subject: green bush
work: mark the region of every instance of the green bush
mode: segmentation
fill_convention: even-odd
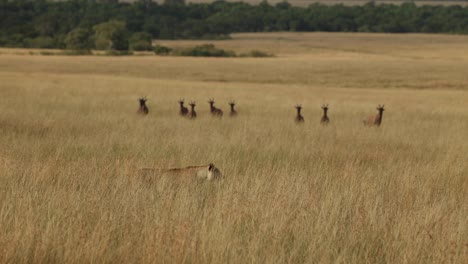
[[[152,50],[152,48],[151,43],[150,43],[143,41],[140,41],[136,42],[130,43],[130,50],[137,51],[148,51]]]
[[[76,28],[68,33],[64,41],[67,49],[76,50],[89,50],[92,48],[91,33],[89,30],[82,28]]]
[[[113,50],[124,51],[129,49],[128,33],[125,22],[116,20],[110,20],[110,21],[99,24],[93,27],[94,32],[95,48],[99,50]]]
[[[50,49],[54,48],[56,45],[55,41],[53,38],[49,37],[44,37],[40,36],[32,39],[25,39],[25,46],[29,48],[33,48]]]
[[[130,50],[139,51],[147,51],[152,50],[152,43],[151,45],[152,38],[150,34],[143,32],[137,32],[139,33],[134,33],[131,37],[129,41]]]
[[[40,51],[39,54],[43,56],[50,56],[59,55],[61,54],[53,53],[55,52],[45,51]]]
[[[130,46],[130,50],[135,51],[148,51],[152,50],[152,48],[151,43],[149,43],[145,41],[136,41],[138,42],[134,42],[130,43],[129,48]]]
[[[177,51],[175,55],[183,56],[204,57],[236,57],[236,56],[235,52],[227,50],[225,50],[217,48],[212,44],[205,44],[189,48],[187,48]]]
[[[160,45],[156,45],[153,49],[154,53],[157,55],[170,55],[172,51],[172,49],[171,48]]]
[[[133,55],[133,52],[125,50],[120,50],[122,51],[116,50],[107,50],[105,53],[105,55],[110,56],[124,56]]]
[[[92,52],[89,50],[68,50],[64,52],[63,51],[63,55],[74,56],[91,55],[92,55]]]
[[[274,55],[269,53],[257,50],[253,50],[249,52],[240,54],[238,55],[233,51],[217,48],[212,44],[205,44],[181,49],[172,49],[168,47],[160,45],[156,45],[153,50],[156,55],[168,55],[181,56],[204,57],[274,57]]]
[[[274,55],[270,53],[265,52],[257,50],[252,50],[252,51],[245,53],[240,54],[239,56],[242,57],[255,57],[259,58],[264,57],[274,57]]]

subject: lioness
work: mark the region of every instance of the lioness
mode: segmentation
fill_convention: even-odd
[[[210,180],[220,179],[222,176],[222,174],[218,168],[214,166],[211,162],[210,164],[201,166],[190,166],[182,168],[172,168],[168,169],[154,168],[143,168],[139,171],[146,172],[153,172],[157,174],[164,175],[172,176],[189,177],[193,177],[198,179],[212,181]]]

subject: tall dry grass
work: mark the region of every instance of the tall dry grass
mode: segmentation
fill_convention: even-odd
[[[419,80],[430,82],[432,76],[416,70],[390,77],[386,88],[371,84],[382,80],[389,59],[396,58],[385,49],[377,57],[351,56],[345,58],[336,41],[336,59],[362,69],[372,62],[376,75],[361,70],[355,80],[355,68],[342,68],[342,74],[333,73],[333,86],[325,84],[326,75],[314,73],[314,83],[306,84],[308,67],[319,67],[332,73],[337,65],[330,63],[309,64],[297,74],[297,82],[291,82],[281,69],[288,71],[290,65],[299,69],[305,58],[320,59],[320,53],[304,52],[304,58],[293,54],[271,59],[204,59],[131,57],[125,58],[65,57],[0,55],[0,262],[79,262],[232,263],[465,263],[468,259],[468,163],[466,157],[468,149],[468,96],[463,77],[445,80],[460,86],[442,86],[422,90],[410,88]],[[170,167],[215,163],[226,177],[220,182],[180,182],[174,179],[156,177],[150,184],[138,176],[137,169],[144,166]],[[449,50],[437,53],[438,59],[428,58],[401,61],[402,69],[421,64],[443,77],[447,65],[453,65],[453,76],[461,76],[466,59],[451,60]],[[209,115],[208,97],[215,97],[217,106],[227,111],[229,98],[238,101],[239,118],[212,119]],[[177,99],[196,100],[199,119],[192,121],[179,117]],[[380,102],[386,105],[382,128],[367,128],[362,125],[362,119],[377,112],[375,108]],[[147,94],[150,113],[147,117],[136,117],[137,97]],[[330,126],[319,126],[324,101],[330,104]],[[305,125],[295,126],[294,121],[295,103],[302,103]],[[260,81],[251,81],[249,74],[243,79],[237,71],[245,71],[244,67],[258,68]],[[221,62],[230,70],[209,71]],[[322,34],[323,38],[337,38],[334,34]],[[400,78],[408,81],[409,85],[394,81]],[[279,74],[284,76],[284,82],[276,81]],[[206,81],[222,77],[224,82]],[[418,45],[413,45],[418,54],[422,52]],[[415,41],[419,36],[412,35],[409,41]]]

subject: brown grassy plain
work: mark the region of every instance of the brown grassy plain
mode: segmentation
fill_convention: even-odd
[[[468,37],[440,35],[332,34],[276,34],[235,34],[233,40],[216,42],[217,46],[239,51],[257,49],[276,53],[275,58],[196,58],[141,56],[119,57],[91,56],[31,56],[21,50],[0,49],[0,262],[113,263],[117,262],[196,263],[466,263],[468,259],[468,54]],[[156,176],[151,184],[138,177],[137,168],[150,166],[167,167],[210,163],[216,164],[226,176],[222,181],[189,183]],[[214,119],[209,116],[207,100],[210,96],[226,112],[230,98],[238,101],[239,118]],[[178,117],[178,98],[197,101],[198,118],[193,121]],[[368,128],[361,124],[365,116],[376,113],[376,104],[386,104],[382,128]],[[137,97],[148,95],[149,116],[136,117]],[[326,128],[319,125],[322,103],[329,103],[331,124]],[[302,104],[305,124],[296,127],[294,120],[296,102]],[[195,42],[162,42],[166,45],[191,45]]]

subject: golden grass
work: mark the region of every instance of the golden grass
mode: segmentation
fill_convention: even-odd
[[[239,49],[270,49],[280,56],[273,58],[215,59],[148,56],[144,57],[40,56],[19,55],[0,49],[0,205],[0,262],[65,262],[248,263],[331,263],[465,263],[468,259],[468,163],[466,157],[468,145],[467,37],[432,35],[405,35],[319,34],[243,34],[218,45]],[[217,183],[197,182],[189,183],[158,177],[150,185],[137,174],[138,167],[168,167],[210,163],[221,169],[226,179]],[[217,106],[227,111],[229,98],[238,101],[239,118],[218,120],[210,118],[206,99],[214,96]],[[199,119],[192,121],[179,118],[177,99],[196,100]],[[365,116],[376,113],[375,106],[386,104],[382,128],[367,128],[361,124]],[[136,117],[137,97],[147,94],[150,113],[147,117]],[[329,103],[331,124],[327,127],[318,126],[323,102]],[[302,103],[305,125],[295,126],[294,121],[295,103]],[[280,39],[286,49],[279,49],[274,39]]]

